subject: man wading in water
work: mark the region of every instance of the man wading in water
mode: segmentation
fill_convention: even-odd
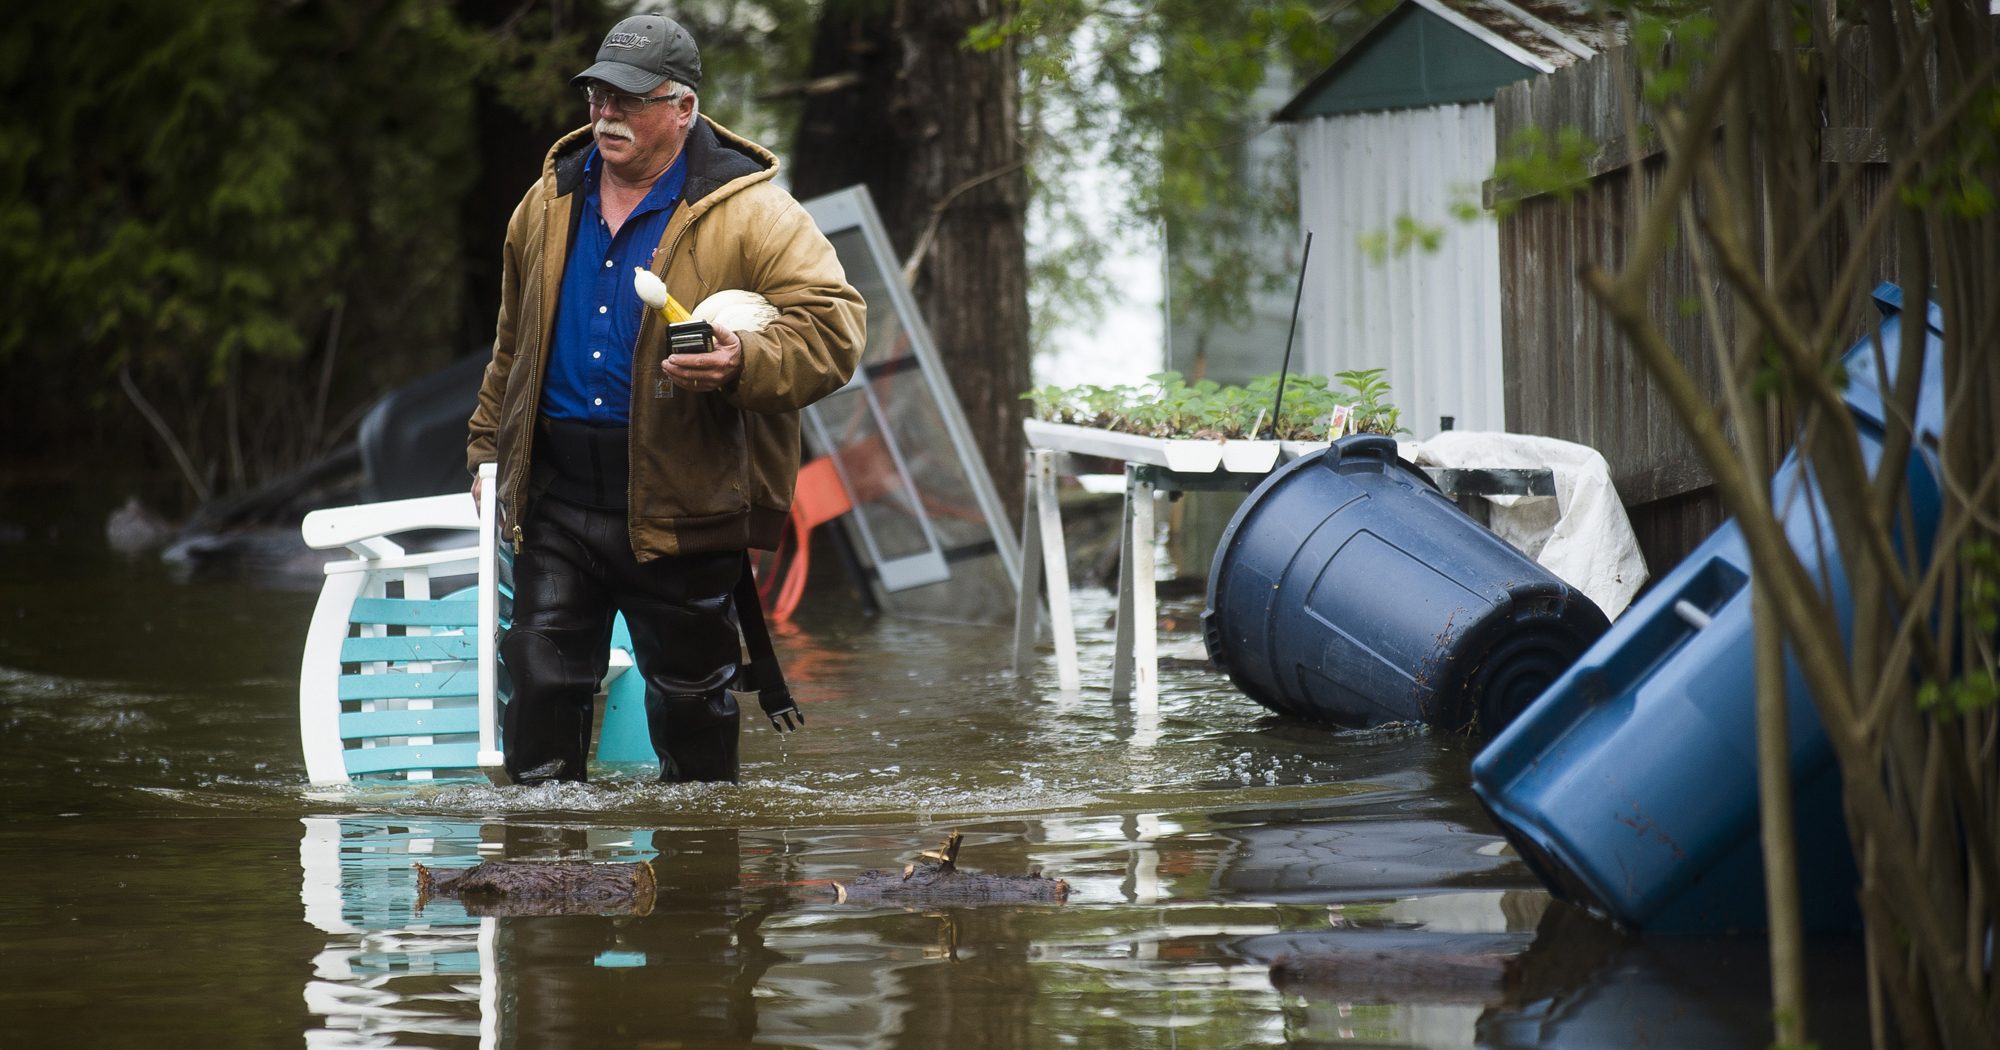
[[[650,735],[665,781],[734,781],[738,774],[738,709],[728,687],[753,688],[781,731],[799,716],[775,671],[747,570],[747,548],[775,546],[786,522],[800,455],[798,410],[841,387],[852,374],[864,342],[864,307],[827,242],[800,205],[774,183],[775,155],[698,114],[699,53],[687,30],[663,15],[640,15],[618,22],[574,84],[584,91],[592,123],[559,139],[508,224],[497,336],[469,428],[468,467],[496,461],[501,539],[514,549],[514,619],[499,652],[514,689],[502,725],[506,770],[518,784],[585,780],[594,692],[607,667],[614,612],[625,614],[645,692]],[[697,303],[718,290],[745,289],[767,298],[778,314],[757,332],[714,327],[712,350],[669,353],[666,327],[633,290],[634,267],[660,274],[676,302]],[[752,645],[754,674],[740,666],[739,612]]]

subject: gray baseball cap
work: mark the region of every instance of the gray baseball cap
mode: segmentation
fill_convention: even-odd
[[[621,91],[644,94],[670,79],[698,89],[702,73],[698,49],[690,34],[677,22],[662,15],[647,14],[629,17],[616,24],[601,44],[594,64],[572,79],[572,84],[579,85],[588,80],[602,81]]]

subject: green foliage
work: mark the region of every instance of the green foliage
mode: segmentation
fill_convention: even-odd
[[[1487,211],[1481,200],[1481,188],[1477,186],[1462,186],[1456,188],[1449,206],[1450,215],[1462,224],[1478,221],[1486,217]]]
[[[1270,417],[1278,401],[1279,374],[1263,375],[1244,385],[1222,385],[1206,378],[1189,385],[1180,372],[1170,371],[1148,376],[1151,386],[1046,386],[1023,393],[1037,419],[1120,431],[1161,438],[1279,438],[1284,440],[1321,441],[1347,433],[1399,433],[1399,410],[1387,402],[1389,386],[1381,377],[1383,368],[1338,372],[1339,389],[1325,376],[1291,375],[1284,378],[1283,401],[1274,432]]]
[[[173,344],[202,357],[201,372],[220,372],[240,351],[296,355],[300,342],[277,317],[287,293],[323,279],[328,257],[353,235],[346,222],[314,228],[306,198],[318,188],[295,177],[316,132],[311,114],[257,105],[273,77],[271,54],[254,33],[256,5],[246,2],[129,5],[115,34],[102,31],[111,13],[104,4],[36,5],[16,31],[39,42],[8,67],[9,116],[0,131],[0,177],[7,189],[0,229],[10,234],[0,248],[10,273],[0,354],[11,366],[60,346],[65,354],[93,344],[108,365]]]
[[[1996,644],[2000,644],[2000,549],[1989,539],[1969,541],[1960,548],[1959,579],[1961,622],[1967,633],[1970,666],[1950,681],[1926,681],[1919,686],[1916,697],[1919,708],[1943,717],[1965,716],[1993,709],[2000,698],[2000,661],[1996,661]]]
[[[1017,45],[1023,74],[1023,118],[1032,156],[1033,206],[1040,226],[1053,231],[1088,230],[1090,219],[1107,234],[1081,233],[1035,249],[1032,292],[1038,327],[1046,331],[1054,319],[1101,302],[1110,290],[1103,264],[1118,237],[1165,234],[1172,320],[1213,327],[1245,320],[1253,291],[1285,281],[1259,249],[1273,233],[1291,234],[1296,220],[1295,166],[1287,147],[1258,163],[1249,147],[1254,137],[1286,133],[1269,125],[1269,104],[1257,98],[1271,67],[1287,67],[1302,76],[1322,69],[1333,57],[1335,36],[1324,4],[1298,0],[1255,0],[1221,5],[1190,0],[1021,0],[1012,13],[975,27],[965,43],[975,50]],[[1086,213],[1075,173],[1102,164],[1113,168],[1134,199],[1129,214],[1104,216]],[[1372,1],[1338,8],[1344,13],[1385,6]]]
[[[1566,200],[1587,186],[1590,178],[1590,162],[1599,147],[1577,128],[1564,126],[1552,136],[1540,128],[1526,128],[1511,136],[1500,152],[1492,174],[1510,188],[1511,193],[1495,210],[1502,218],[1511,213],[1519,200],[1550,193],[1560,200]]]
[[[499,230],[461,231],[460,208],[481,167],[474,98],[487,93],[532,115],[582,120],[567,82],[581,47],[605,25],[596,2],[528,3],[496,30],[472,27],[450,0],[350,0],[340,3],[270,3],[263,0],[38,0],[11,8],[8,41],[0,46],[0,259],[0,363],[46,378],[37,399],[62,411],[44,418],[33,401],[10,405],[15,427],[110,427],[134,434],[137,416],[116,379],[125,370],[219,490],[254,484],[324,450],[381,387],[442,363],[461,339],[462,237],[474,237],[490,256]]]
[[[1980,669],[1972,671],[1949,683],[1925,682],[1920,685],[1917,694],[1917,702],[1920,709],[1944,717],[1962,716],[1991,709],[2000,697],[2000,688],[1992,671]]]
[[[1961,582],[1962,592],[1961,601],[1967,624],[1982,638],[2000,634],[2000,550],[1991,541],[1981,540],[1966,544],[1962,551],[1962,563],[1966,572]]]
[[[1384,264],[1391,258],[1406,255],[1414,249],[1429,253],[1438,250],[1446,231],[1443,225],[1424,223],[1407,214],[1399,214],[1393,221],[1390,229],[1385,231],[1371,231],[1356,235],[1357,247],[1376,265]]]
[[[1632,46],[1642,68],[1643,94],[1649,104],[1659,107],[1681,98],[1710,52],[1719,26],[1712,14],[1695,4],[1656,4],[1634,12],[1631,21]]]
[[[461,184],[443,164],[410,168],[393,136],[373,141],[367,152],[342,150],[398,124],[406,136],[433,136],[446,148],[466,146],[463,96],[453,105],[441,71],[452,67],[452,42],[429,31],[424,5],[355,5],[321,13],[242,0],[169,0],[140,4],[79,1],[16,10],[11,33],[36,42],[5,67],[8,114],[0,126],[0,258],[11,277],[0,292],[0,359],[11,369],[55,373],[81,381],[82,404],[125,411],[110,378],[127,367],[180,418],[202,416],[210,393],[258,362],[294,363],[339,298],[363,236],[401,241],[410,232],[375,228],[355,196],[383,192],[411,175],[426,207],[438,208]],[[396,66],[341,68],[353,50],[380,47]],[[438,258],[414,238],[403,244],[420,264]],[[383,200],[380,217],[400,215],[399,201]],[[403,92],[425,93],[427,105],[401,103]]]
[[[1914,180],[1899,187],[1900,200],[1907,206],[1922,211],[1934,210],[1956,220],[1972,220],[1993,214],[1996,201],[1995,190],[1988,177],[2000,164],[2000,87],[1989,86],[1968,107],[1965,117],[1959,121],[1948,144],[1936,153],[1934,162],[1926,165]]]
[[[705,74],[699,95],[702,112],[752,140],[771,146],[789,160],[793,151],[779,148],[797,131],[798,113],[805,96],[797,89],[810,63],[813,37],[822,11],[881,2],[877,0],[681,0],[663,8],[689,30],[700,46]],[[589,46],[592,51],[609,21],[588,24]],[[550,72],[566,93],[567,78],[575,70],[564,67]]]
[[[1356,423],[1354,429],[1360,432],[1392,434],[1405,432],[1399,425],[1400,411],[1388,402],[1389,384],[1382,376],[1385,369],[1378,367],[1364,370],[1349,370],[1335,373],[1349,392]]]

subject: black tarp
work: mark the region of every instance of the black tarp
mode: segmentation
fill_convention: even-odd
[[[362,501],[373,502],[438,495],[469,489],[470,477],[465,468],[466,425],[475,406],[483,370],[491,355],[487,350],[467,354],[446,367],[411,382],[383,396],[361,421],[357,437],[364,472]]]

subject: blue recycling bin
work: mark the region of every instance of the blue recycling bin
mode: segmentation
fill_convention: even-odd
[[[1544,690],[1608,628],[1604,615],[1587,597],[1493,534],[1443,496],[1425,473],[1399,459],[1392,438],[1361,434],[1295,460],[1269,476],[1244,501],[1225,530],[1213,560],[1202,622],[1207,653],[1245,695],[1281,714],[1348,727],[1419,721],[1444,730],[1496,731]]]
[[[1604,913],[1627,928],[1700,933],[1763,929],[1766,924],[1759,824],[1751,566],[1740,530],[1732,519],[1654,586],[1536,702],[1479,754],[1471,767],[1475,792],[1528,863],[1557,895]],[[1843,817],[1838,767],[1797,664],[1787,657],[1786,686],[1803,915],[1808,930],[1858,928],[1857,879]],[[1773,475],[1771,492],[1789,541],[1831,597],[1844,630],[1850,627],[1853,601],[1818,486],[1793,455]],[[1942,504],[1934,448],[1943,431],[1941,312],[1932,304],[1907,492],[1912,535],[1923,550],[1934,535]],[[1865,338],[1846,354],[1847,398],[1871,472],[1880,463],[1884,414],[1872,339]],[[1874,295],[1885,317],[1879,329],[1892,370],[1900,349],[1902,297],[1898,288],[1885,284]]]

